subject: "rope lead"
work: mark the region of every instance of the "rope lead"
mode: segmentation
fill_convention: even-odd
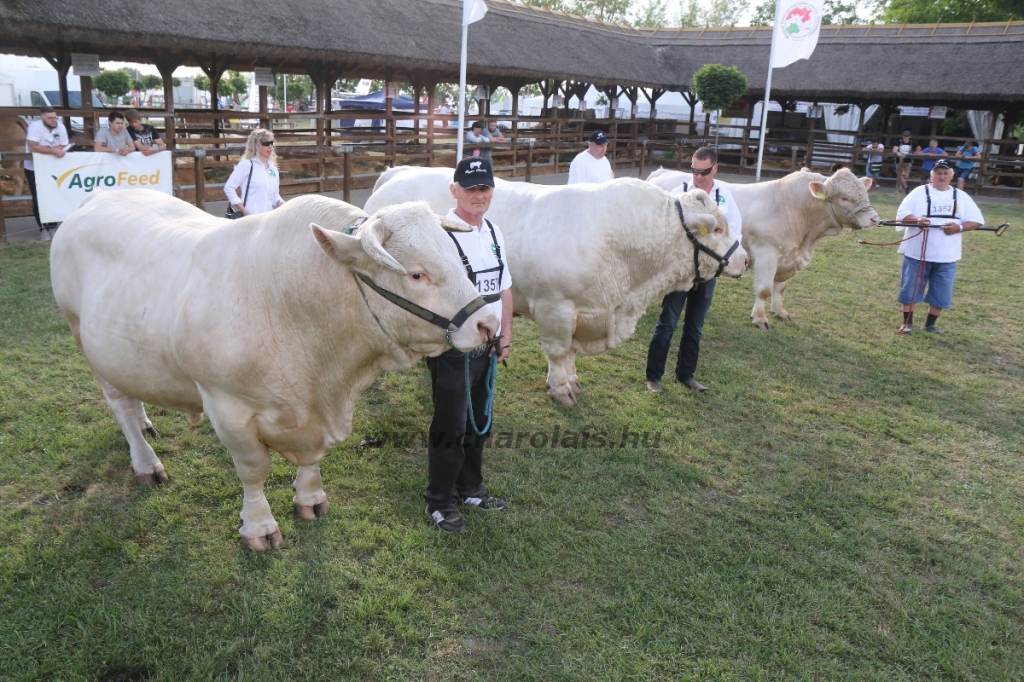
[[[470,366],[470,354],[464,354],[464,372],[469,420],[473,431],[476,436],[482,436],[490,431],[493,414],[493,406],[496,383],[497,367],[497,353],[490,356],[488,371],[485,383],[487,391],[487,399],[485,405],[486,424],[482,429],[478,429],[474,413],[471,393]]]

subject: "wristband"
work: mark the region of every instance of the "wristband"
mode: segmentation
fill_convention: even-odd
[[[964,228],[963,224],[960,224],[960,232],[961,234],[964,230]]]

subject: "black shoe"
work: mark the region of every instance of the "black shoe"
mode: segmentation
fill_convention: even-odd
[[[927,333],[942,335],[946,333],[939,329],[934,325],[926,325],[923,330]]]
[[[696,381],[693,377],[683,380],[677,379],[677,381],[693,391],[701,393],[709,391],[708,387],[705,386]]]
[[[466,531],[466,526],[458,512],[454,510],[446,511],[435,511],[431,512],[428,506],[426,510],[427,515],[434,521],[438,529],[447,533],[459,533]]]
[[[487,511],[499,510],[504,510],[506,506],[505,500],[491,496],[489,493],[485,492],[476,496],[459,497],[460,504],[470,505],[479,509]]]
[[[900,327],[897,332],[898,335],[912,335],[913,331],[913,323],[906,323]]]

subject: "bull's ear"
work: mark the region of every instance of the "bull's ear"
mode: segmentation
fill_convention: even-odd
[[[357,238],[334,231],[327,230],[312,222],[310,227],[314,237],[321,249],[331,257],[346,265],[354,265],[365,253],[360,242]]]
[[[714,215],[708,214],[698,214],[693,218],[698,227],[698,231],[702,234],[713,233],[717,232],[719,233],[723,231],[719,224],[717,219]]]
[[[438,217],[438,224],[445,230],[451,232],[471,232],[472,228],[466,224],[448,219],[447,217]]]
[[[820,200],[825,200],[827,195],[826,196],[825,187],[823,183],[817,181],[813,181],[809,183],[809,188],[812,195],[816,198]]]
[[[870,191],[873,185],[872,177],[865,177],[860,179],[865,188]]]

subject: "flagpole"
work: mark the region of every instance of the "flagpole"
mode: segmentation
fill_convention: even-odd
[[[467,50],[468,24],[463,23],[462,28],[461,62],[460,69],[459,103],[456,164],[463,159],[464,134],[466,101],[465,95],[466,89]]]
[[[759,146],[756,169],[755,182],[759,182],[761,173],[762,163],[766,132],[767,115],[769,107],[773,65],[775,56],[776,38],[777,31],[779,24],[780,4],[779,0],[776,0],[776,9],[774,19],[769,63],[764,97],[762,104],[762,113],[759,140]]]

